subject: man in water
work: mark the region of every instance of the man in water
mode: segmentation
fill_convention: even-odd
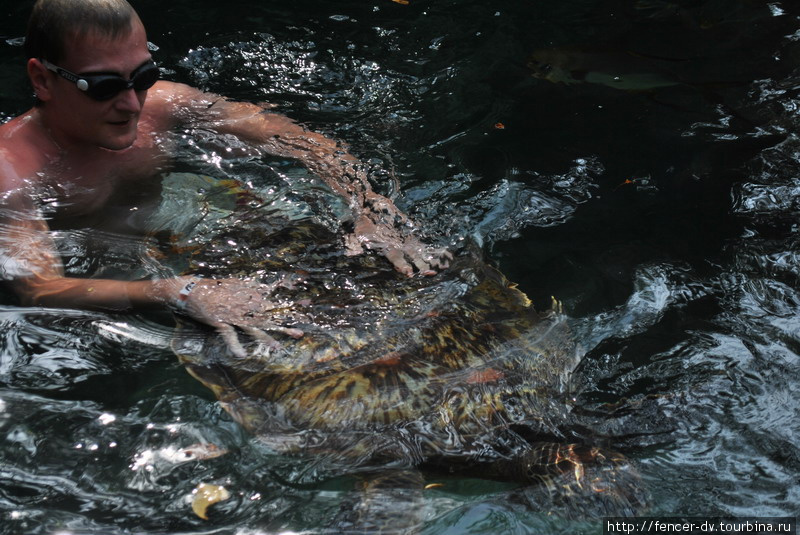
[[[307,130],[280,115],[253,104],[233,102],[185,85],[159,80],[159,72],[151,56],[142,22],[126,0],[38,0],[33,8],[26,37],[27,71],[37,99],[36,105],[26,113],[0,126],[0,279],[8,282],[23,304],[120,311],[150,307],[177,305],[196,319],[230,331],[232,322],[215,314],[215,290],[222,284],[233,285],[244,300],[251,289],[239,281],[190,280],[186,277],[133,281],[67,277],[51,236],[50,223],[75,218],[88,222],[105,210],[136,210],[137,196],[120,192],[158,192],[159,178],[169,164],[169,147],[165,134],[182,127],[209,129],[221,135],[234,135],[258,152],[296,159],[346,200],[353,214],[354,233],[344,240],[353,255],[368,248],[384,254],[402,274],[431,274],[447,265],[448,253],[431,251],[409,232],[407,219],[390,200],[372,191],[359,161],[330,139]],[[45,216],[43,198],[57,196]]]

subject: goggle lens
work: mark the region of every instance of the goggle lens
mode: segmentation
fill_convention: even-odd
[[[133,73],[130,80],[126,80],[120,76],[112,75],[89,75],[81,77],[88,82],[88,87],[85,91],[87,95],[96,100],[108,100],[112,98],[122,91],[132,88],[137,91],[143,91],[152,87],[158,80],[160,76],[159,70],[155,63],[151,62],[142,66]]]

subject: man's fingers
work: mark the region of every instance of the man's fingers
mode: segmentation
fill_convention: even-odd
[[[420,275],[427,276],[432,276],[436,274],[438,270],[442,270],[449,267],[450,261],[453,257],[451,253],[444,249],[435,249],[430,247],[426,247],[423,252],[422,248],[415,244],[407,246],[406,255],[410,258]]]
[[[431,263],[433,265],[439,269],[444,269],[448,268],[453,257],[452,253],[445,249],[437,250],[434,252],[433,259]]]
[[[294,328],[289,328],[278,325],[272,324],[267,324],[263,327],[267,330],[281,333],[296,339],[298,339],[304,336],[304,332],[302,330]]]
[[[247,358],[247,353],[246,351],[239,341],[236,331],[231,325],[220,323],[214,325],[232,353],[239,358]]]
[[[346,256],[355,256],[363,253],[363,247],[361,243],[357,234],[353,233],[345,236],[345,240]]]
[[[220,335],[223,339],[231,352],[238,358],[244,358],[248,356],[248,352],[240,342],[237,332],[236,327],[224,323],[220,323],[215,326]],[[266,349],[267,353],[273,350],[280,348],[280,343],[271,336],[265,330],[246,325],[236,326],[257,342],[262,349]],[[280,332],[296,339],[304,336],[304,332],[295,328],[288,328],[271,324],[266,324],[265,328],[270,331]]]
[[[427,276],[431,276],[436,274],[436,271],[432,269],[430,264],[424,259],[418,250],[414,250],[412,254],[408,254],[420,275]]]
[[[385,255],[388,260],[394,265],[396,270],[408,277],[413,276],[414,270],[412,266],[406,260],[403,251],[395,247],[391,247],[386,250]]]
[[[258,342],[264,344],[270,349],[276,349],[280,347],[280,345],[277,341],[264,331],[260,329],[254,327],[246,326],[239,326],[243,331],[254,339]]]
[[[426,254],[426,260],[429,266],[438,269],[446,269],[450,264],[450,260],[454,259],[453,256],[447,249],[428,248]]]

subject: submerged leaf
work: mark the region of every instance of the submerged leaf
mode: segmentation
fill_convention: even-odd
[[[204,460],[211,459],[222,456],[228,453],[228,450],[211,443],[198,443],[187,447],[181,450],[187,460],[195,459],[200,460]]]
[[[222,486],[204,483],[200,483],[193,492],[192,509],[195,514],[202,519],[207,520],[207,508],[216,503],[230,498],[230,493]]]

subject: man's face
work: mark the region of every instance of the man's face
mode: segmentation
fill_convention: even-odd
[[[57,140],[74,146],[89,145],[114,150],[129,148],[136,141],[139,119],[147,92],[130,89],[119,93],[109,100],[95,101],[78,88],[76,84],[51,73],[55,79],[52,85],[51,95],[45,104],[49,127]],[[131,31],[126,35],[112,40],[105,37],[90,34],[72,41],[64,58],[58,62],[58,66],[77,74],[117,74],[128,80],[137,68],[152,58],[147,46],[145,30],[138,19],[133,21]]]

